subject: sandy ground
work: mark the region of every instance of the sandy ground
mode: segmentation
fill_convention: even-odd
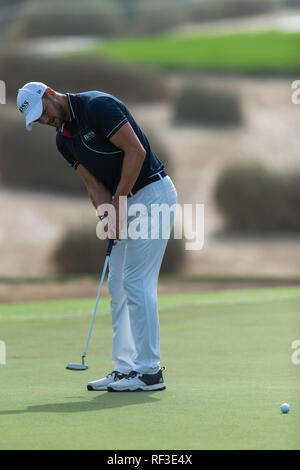
[[[244,124],[240,128],[221,130],[198,127],[174,127],[172,123],[172,109],[168,103],[131,107],[133,114],[140,123],[156,131],[166,146],[171,156],[174,170],[172,176],[177,189],[180,203],[204,204],[205,214],[204,247],[199,251],[187,251],[183,273],[191,275],[216,274],[243,275],[298,276],[300,272],[300,237],[230,237],[222,233],[223,221],[215,206],[213,193],[215,181],[223,165],[232,160],[239,161],[258,159],[277,169],[300,169],[299,152],[300,107],[291,103],[291,79],[272,80],[240,78],[217,79],[206,77],[209,81],[237,90],[241,95],[244,112]],[[50,260],[52,251],[68,225],[80,220],[96,220],[94,210],[88,199],[72,198],[11,190],[2,186],[0,190],[0,211],[1,215],[0,238],[0,251],[1,255],[0,276],[43,276],[52,275],[56,272]],[[183,79],[179,76],[166,77],[171,91],[181,84]],[[62,288],[66,295],[72,294],[65,283]],[[91,292],[86,284],[82,291]],[[195,228],[195,214],[191,224]],[[83,292],[75,285],[74,291]],[[2,293],[1,298],[8,298]]]

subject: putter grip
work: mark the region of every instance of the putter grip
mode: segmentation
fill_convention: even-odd
[[[114,239],[110,239],[108,245],[107,249],[106,256],[110,256],[114,242]]]

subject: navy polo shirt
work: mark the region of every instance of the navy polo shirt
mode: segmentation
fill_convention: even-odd
[[[67,93],[71,117],[71,121],[67,123],[57,130],[56,143],[59,151],[72,167],[76,168],[80,164],[87,168],[91,173],[109,189],[113,196],[120,181],[124,152],[112,144],[109,139],[126,123],[130,123],[146,152],[145,159],[139,175],[132,191],[136,191],[144,186],[149,177],[164,169],[164,165],[152,151],[146,136],[137,124],[125,104],[112,95],[97,91],[89,91],[76,94]]]

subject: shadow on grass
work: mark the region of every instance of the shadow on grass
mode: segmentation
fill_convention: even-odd
[[[127,392],[120,393],[94,392],[90,392],[91,394],[96,393],[98,395],[91,399],[87,398],[83,401],[70,402],[56,403],[52,403],[40,405],[31,405],[23,410],[6,410],[0,411],[0,415],[9,415],[27,413],[68,413],[87,412],[91,412],[120,407],[149,403],[153,403],[159,401],[158,397],[152,395],[158,392],[151,392],[143,392],[137,393]],[[85,398],[83,397],[70,397],[70,399],[79,398]]]

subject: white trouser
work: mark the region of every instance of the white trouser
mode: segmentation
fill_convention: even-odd
[[[162,238],[161,234],[157,240],[149,237],[134,239],[129,237],[118,241],[112,250],[109,263],[108,285],[111,298],[111,308],[113,332],[112,353],[111,359],[114,365],[114,369],[122,373],[127,373],[132,370],[144,373],[155,373],[159,370],[160,354],[159,323],[157,305],[157,285],[159,273],[168,238]],[[171,207],[177,203],[177,193],[171,179],[167,176],[144,187],[127,200],[127,211],[134,204],[142,204],[148,208],[149,236],[151,231],[150,214],[151,204],[167,204]],[[173,226],[176,211],[170,211],[170,230]],[[128,223],[136,217],[132,216],[127,219]]]

